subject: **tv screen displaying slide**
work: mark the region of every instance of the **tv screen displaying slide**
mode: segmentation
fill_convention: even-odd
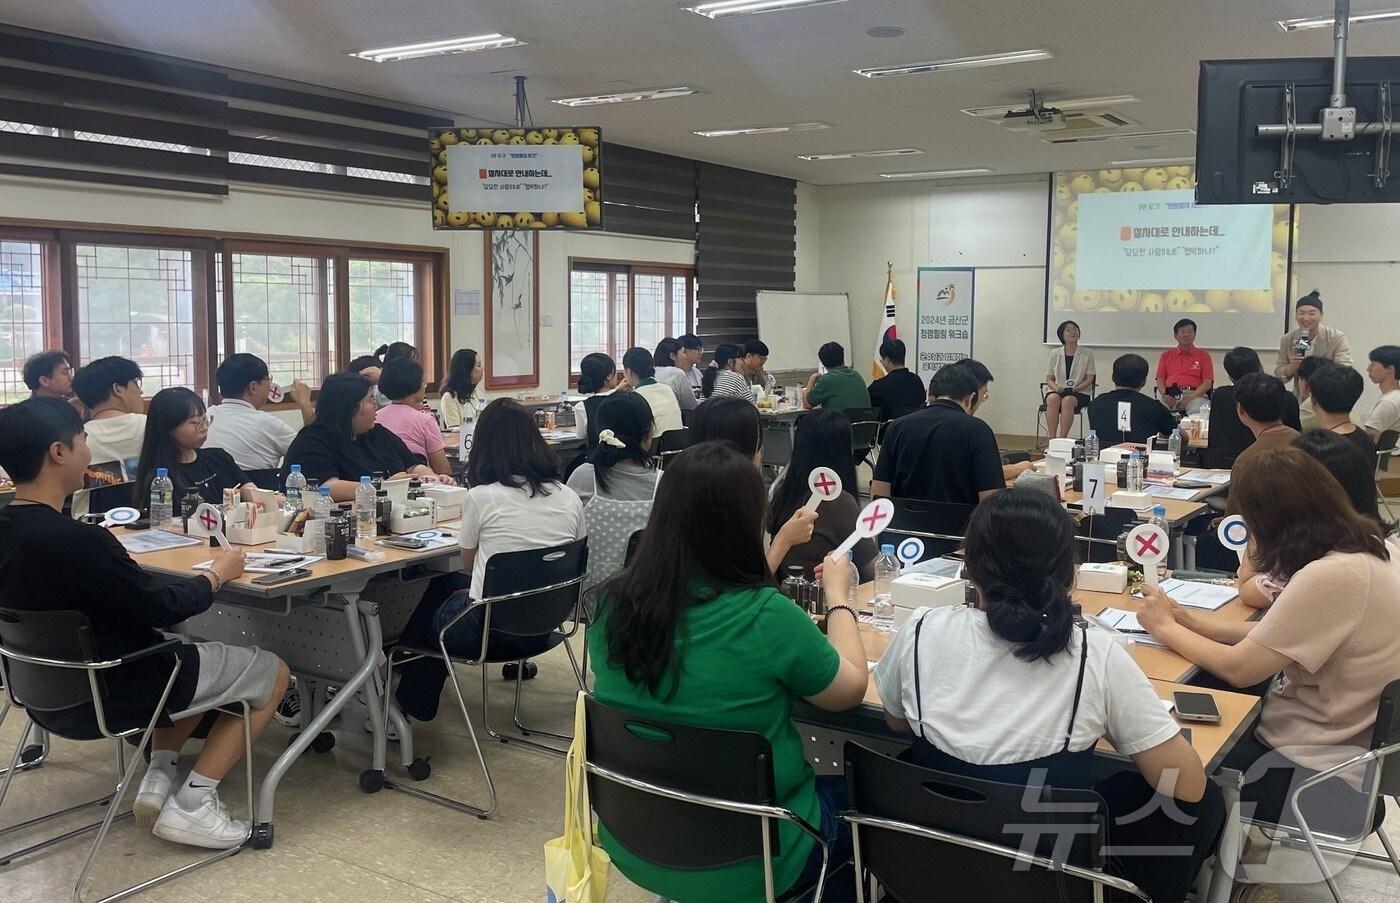
[[[1194,199],[1195,169],[1189,165],[1055,173],[1052,180],[1044,341],[1055,344],[1058,323],[1071,318],[1081,326],[1084,345],[1154,347],[1172,343],[1172,325],[1183,316],[1198,322],[1198,345],[1209,348],[1274,347],[1288,316],[1289,301],[1296,292],[1289,274],[1295,224],[1287,205],[1197,206]]]

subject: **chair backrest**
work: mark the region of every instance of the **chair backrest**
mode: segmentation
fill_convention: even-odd
[[[87,670],[40,665],[19,661],[11,656],[16,654],[72,663],[94,662],[98,660],[90,622],[84,614],[74,611],[24,611],[0,608],[0,656],[4,669],[4,683],[25,708],[40,712],[63,710],[92,704],[93,698]]]
[[[857,451],[871,448],[874,444],[880,430],[879,413],[875,408],[852,408],[843,411],[852,424],[852,448]]]
[[[756,733],[684,726],[633,715],[588,696],[586,703],[586,759],[589,764],[652,786],[691,795],[759,805],[774,805],[776,796],[771,748],[766,738]],[[758,858],[763,854],[761,827],[753,815],[716,809],[636,789],[590,773],[588,779],[590,802],[606,829],[628,850],[656,866],[685,869],[712,868]],[[776,825],[771,825],[772,853],[779,853]]]
[[[1381,693],[1376,722],[1373,730],[1372,749],[1379,749],[1389,745],[1400,744],[1400,679],[1389,682]],[[1400,753],[1386,757],[1382,762],[1379,780],[1379,793],[1388,796],[1400,796]]]
[[[271,491],[281,491],[283,487],[279,479],[280,471],[276,468],[264,469],[245,470],[244,474],[250,482],[259,488]]]
[[[881,533],[880,543],[891,542],[897,545],[900,538],[917,535],[924,543],[927,557],[936,557],[955,550],[960,546],[975,506],[959,503],[893,498],[894,514],[889,527]]]
[[[113,508],[132,506],[135,490],[135,482],[124,482],[112,485],[93,488],[86,490],[88,502],[86,513],[95,514],[104,514]],[[145,505],[137,503],[136,507],[144,509]]]
[[[1129,524],[1137,520],[1138,513],[1132,509],[1113,507],[1108,507],[1103,514],[1085,516],[1076,529],[1076,538],[1085,545],[1082,561],[1095,563],[1112,562],[1117,560],[1117,538]]]
[[[1391,458],[1391,452],[1396,448],[1397,442],[1400,437],[1400,430],[1391,429],[1381,432],[1377,438],[1376,448],[1378,455],[1378,462],[1377,469],[1381,472],[1388,472]]]
[[[843,752],[851,820],[856,826],[859,860],[889,893],[904,903],[953,899],[1090,901],[1094,898],[1092,883],[1016,861],[1017,850],[1088,869],[1101,869],[1105,863],[1106,823],[1104,801],[1093,791],[1027,787],[968,778],[906,763],[848,741]],[[977,842],[967,845],[859,823],[861,818],[878,818]],[[929,878],[938,875],[957,875],[957,884],[976,891],[949,897],[947,885]]]
[[[1238,456],[1238,452],[1231,449],[1206,447],[1199,450],[1202,467],[1209,469],[1230,469]]]
[[[493,554],[487,563],[481,592],[483,601],[491,600],[490,629],[516,636],[539,636],[550,633],[566,621],[577,618],[582,585],[588,558],[586,539],[582,539],[558,546]]]
[[[689,427],[669,430],[661,434],[657,441],[654,452],[658,456],[674,455],[685,449],[689,444]]]

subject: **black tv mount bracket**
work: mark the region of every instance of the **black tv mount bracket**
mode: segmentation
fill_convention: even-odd
[[[1393,117],[1389,82],[1382,81],[1378,88],[1378,102],[1379,122],[1356,122],[1356,107],[1346,105],[1345,81],[1350,12],[1350,0],[1335,0],[1334,27],[1334,65],[1331,94],[1328,105],[1322,109],[1319,121],[1315,123],[1298,123],[1295,86],[1291,83],[1285,85],[1284,102],[1284,122],[1280,124],[1262,124],[1255,127],[1258,137],[1279,137],[1282,141],[1280,170],[1274,174],[1281,189],[1288,189],[1292,184],[1295,146],[1298,136],[1319,138],[1323,141],[1350,141],[1361,135],[1374,135],[1376,139],[1374,183],[1376,188],[1384,188],[1390,175],[1389,161],[1392,138],[1400,129]]]

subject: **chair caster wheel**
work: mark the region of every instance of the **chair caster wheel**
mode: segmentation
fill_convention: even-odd
[[[43,758],[44,750],[43,746],[39,745],[29,745],[20,754],[19,764],[23,766],[29,765]]]
[[[385,773],[381,770],[367,769],[360,774],[359,781],[359,785],[361,790],[366,793],[376,793],[383,789],[385,785]]]
[[[318,754],[322,754],[330,751],[335,747],[336,743],[335,735],[329,732],[323,732],[314,739],[311,744],[311,749]]]
[[[426,780],[431,775],[431,766],[428,758],[419,758],[414,760],[407,767],[407,772],[411,779],[418,781]]]
[[[504,680],[511,681],[516,680],[520,662],[509,662],[502,666],[502,676]],[[532,661],[524,661],[524,671],[520,675],[520,680],[530,680],[535,678],[538,673],[538,666]]]
[[[269,823],[259,823],[254,826],[252,833],[252,844],[255,849],[270,849],[273,844],[273,838],[274,826]]]

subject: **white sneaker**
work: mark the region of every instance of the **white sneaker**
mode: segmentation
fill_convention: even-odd
[[[156,822],[174,789],[174,781],[165,771],[152,767],[146,773],[139,787],[138,793],[133,804],[133,811],[136,824],[142,828],[149,830]]]
[[[388,725],[386,738],[388,742],[395,743],[399,742],[400,738],[396,725],[393,720],[389,720]],[[366,733],[374,734],[374,723],[370,718],[366,717],[364,721],[364,729]]]
[[[240,846],[247,841],[251,831],[248,823],[231,817],[216,794],[211,794],[193,811],[184,810],[173,795],[166,802],[151,832],[156,836],[172,842],[211,849],[229,849]]]

